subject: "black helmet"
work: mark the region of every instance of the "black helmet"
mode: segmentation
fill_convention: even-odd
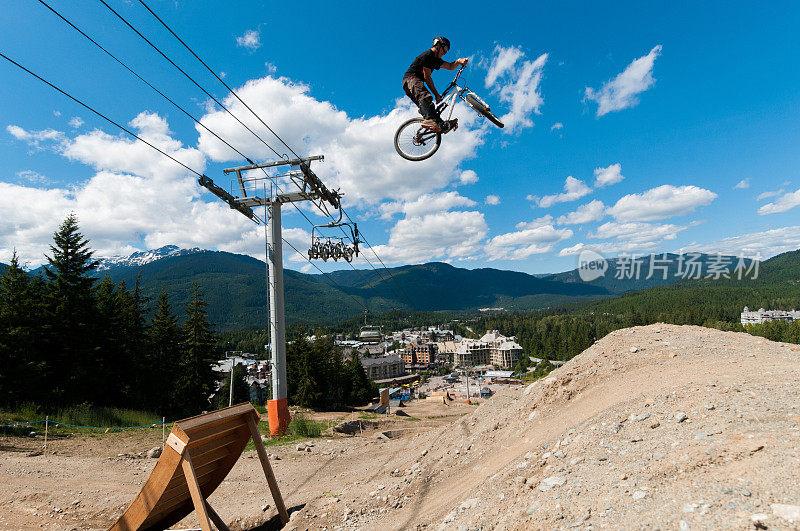
[[[433,39],[433,46],[435,47],[439,46],[443,47],[450,48],[450,42],[446,37],[442,36],[439,36]]]

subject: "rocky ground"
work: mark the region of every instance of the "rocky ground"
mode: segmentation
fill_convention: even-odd
[[[428,402],[429,411],[442,411],[417,421],[397,421],[386,437],[376,438],[374,428],[356,436],[317,440],[308,452],[295,445],[268,450],[281,458],[273,464],[288,505],[294,508],[289,528],[420,529],[484,529],[637,528],[670,529],[748,528],[800,529],[800,355],[797,345],[774,343],[757,337],[686,326],[654,325],[613,332],[543,380],[529,386],[504,390],[477,407]],[[115,456],[126,445],[147,449],[152,441],[96,438],[65,454],[25,457],[27,439],[4,440],[0,472],[0,528],[17,529],[48,527],[63,530],[107,527],[137,492],[156,460]],[[234,529],[275,528],[274,510],[253,452],[248,452],[209,501]],[[191,516],[181,526],[195,525]]]

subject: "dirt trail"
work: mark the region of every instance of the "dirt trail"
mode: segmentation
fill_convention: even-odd
[[[273,464],[289,506],[297,507],[290,528],[435,529],[669,528],[676,529],[737,528],[800,529],[800,353],[797,346],[766,341],[762,338],[695,327],[658,324],[613,332],[543,380],[528,387],[503,390],[477,407],[425,404],[428,413],[439,407],[446,416],[433,422],[405,421],[391,433],[399,438],[381,440],[368,433],[361,437],[318,440],[310,452],[298,452],[294,446],[268,449],[282,458]],[[0,529],[86,529],[107,527],[137,492],[156,460],[117,458],[115,453],[145,450],[160,443],[160,432],[143,441],[133,436],[76,441],[80,446],[63,454],[28,457],[17,449],[36,442],[29,439],[3,440],[0,464]],[[248,452],[209,501],[234,529],[271,528],[266,522],[275,515],[253,452]],[[191,517],[180,524],[187,528],[195,523]]]

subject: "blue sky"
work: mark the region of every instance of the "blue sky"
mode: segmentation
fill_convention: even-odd
[[[440,16],[423,16],[388,3],[275,3],[171,2],[148,2],[298,153],[326,155],[313,169],[330,187],[342,187],[348,211],[387,264],[447,261],[461,267],[492,267],[539,273],[573,268],[579,250],[592,247],[607,255],[685,250],[771,255],[800,247],[800,149],[800,71],[797,67],[800,8],[796,3],[707,3],[696,5],[585,2],[543,6],[522,3],[497,9],[470,2],[435,9]],[[192,175],[148,147],[130,141],[111,126],[8,63],[0,62],[0,261],[7,262],[14,248],[30,266],[40,263],[58,223],[72,210],[100,255],[123,254],[169,244],[227,250],[263,257],[263,232],[204,192]],[[0,26],[0,50],[227,187],[221,169],[242,161],[37,2],[6,2]],[[509,124],[501,131],[462,106],[456,111],[463,127],[444,137],[442,149],[427,162],[407,162],[394,153],[391,138],[396,127],[415,112],[403,98],[401,78],[409,63],[437,35],[446,35],[454,45],[445,59],[472,58],[464,79]],[[269,160],[271,153],[230,118],[208,104],[207,98],[99,3],[53,0],[51,5],[239,149],[256,159]],[[276,147],[280,145],[166,32],[138,2],[108,2],[187,71]],[[311,225],[292,208],[284,208],[285,237],[303,251],[308,245]],[[308,270],[308,263],[286,251],[286,267]],[[433,75],[442,90],[453,74],[443,70]]]

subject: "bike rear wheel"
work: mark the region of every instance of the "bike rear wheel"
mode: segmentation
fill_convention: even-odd
[[[396,151],[404,158],[411,161],[419,161],[427,159],[437,151],[441,143],[441,133],[434,132],[421,126],[423,118],[414,118],[407,121],[400,126],[395,134],[394,143]]]
[[[503,122],[498,119],[489,109],[488,105],[479,98],[476,94],[470,92],[464,95],[465,100],[474,110],[488,119],[498,127],[503,128],[504,126]]]

